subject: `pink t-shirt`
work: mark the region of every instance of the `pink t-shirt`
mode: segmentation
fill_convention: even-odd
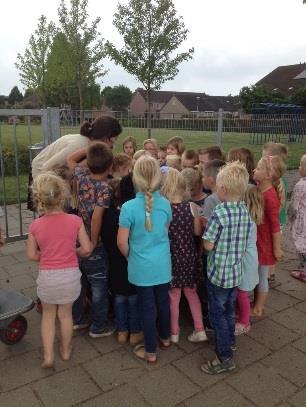
[[[76,252],[76,244],[78,233],[82,223],[82,220],[78,216],[62,213],[60,214],[51,214],[45,215],[33,221],[29,227],[29,231],[34,237],[39,247],[41,253],[40,262],[40,270],[68,268],[78,267],[78,260]]]

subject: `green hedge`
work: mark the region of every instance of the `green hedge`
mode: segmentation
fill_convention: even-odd
[[[3,150],[3,156],[4,172],[5,176],[15,176],[16,174],[16,160],[15,151],[9,148],[7,148]],[[18,149],[18,168],[19,174],[25,174],[29,173],[30,169],[30,159],[29,152],[28,148],[21,147],[23,148]]]

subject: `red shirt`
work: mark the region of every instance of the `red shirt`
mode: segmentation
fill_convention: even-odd
[[[272,234],[280,232],[279,214],[280,208],[280,203],[275,189],[272,187],[263,193],[264,205],[264,220],[262,224],[257,226],[257,244],[259,263],[261,265],[273,265],[277,262],[273,254],[273,245]]]
[[[41,253],[40,262],[40,270],[70,268],[78,267],[78,260],[76,252],[76,243],[80,227],[81,227],[82,221],[78,216],[63,213],[61,214],[53,214],[45,215],[33,221],[30,226],[29,231],[34,237],[39,247]]]

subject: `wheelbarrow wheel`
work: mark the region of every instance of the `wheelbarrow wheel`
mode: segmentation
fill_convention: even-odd
[[[5,329],[1,329],[0,332],[0,337],[1,341],[8,345],[12,345],[17,343],[23,338],[26,333],[27,329],[27,322],[26,318],[21,315],[20,315],[11,322]]]

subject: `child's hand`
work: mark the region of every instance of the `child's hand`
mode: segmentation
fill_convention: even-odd
[[[274,249],[273,253],[276,260],[279,261],[283,258],[284,254],[285,253],[281,250],[283,249]]]

